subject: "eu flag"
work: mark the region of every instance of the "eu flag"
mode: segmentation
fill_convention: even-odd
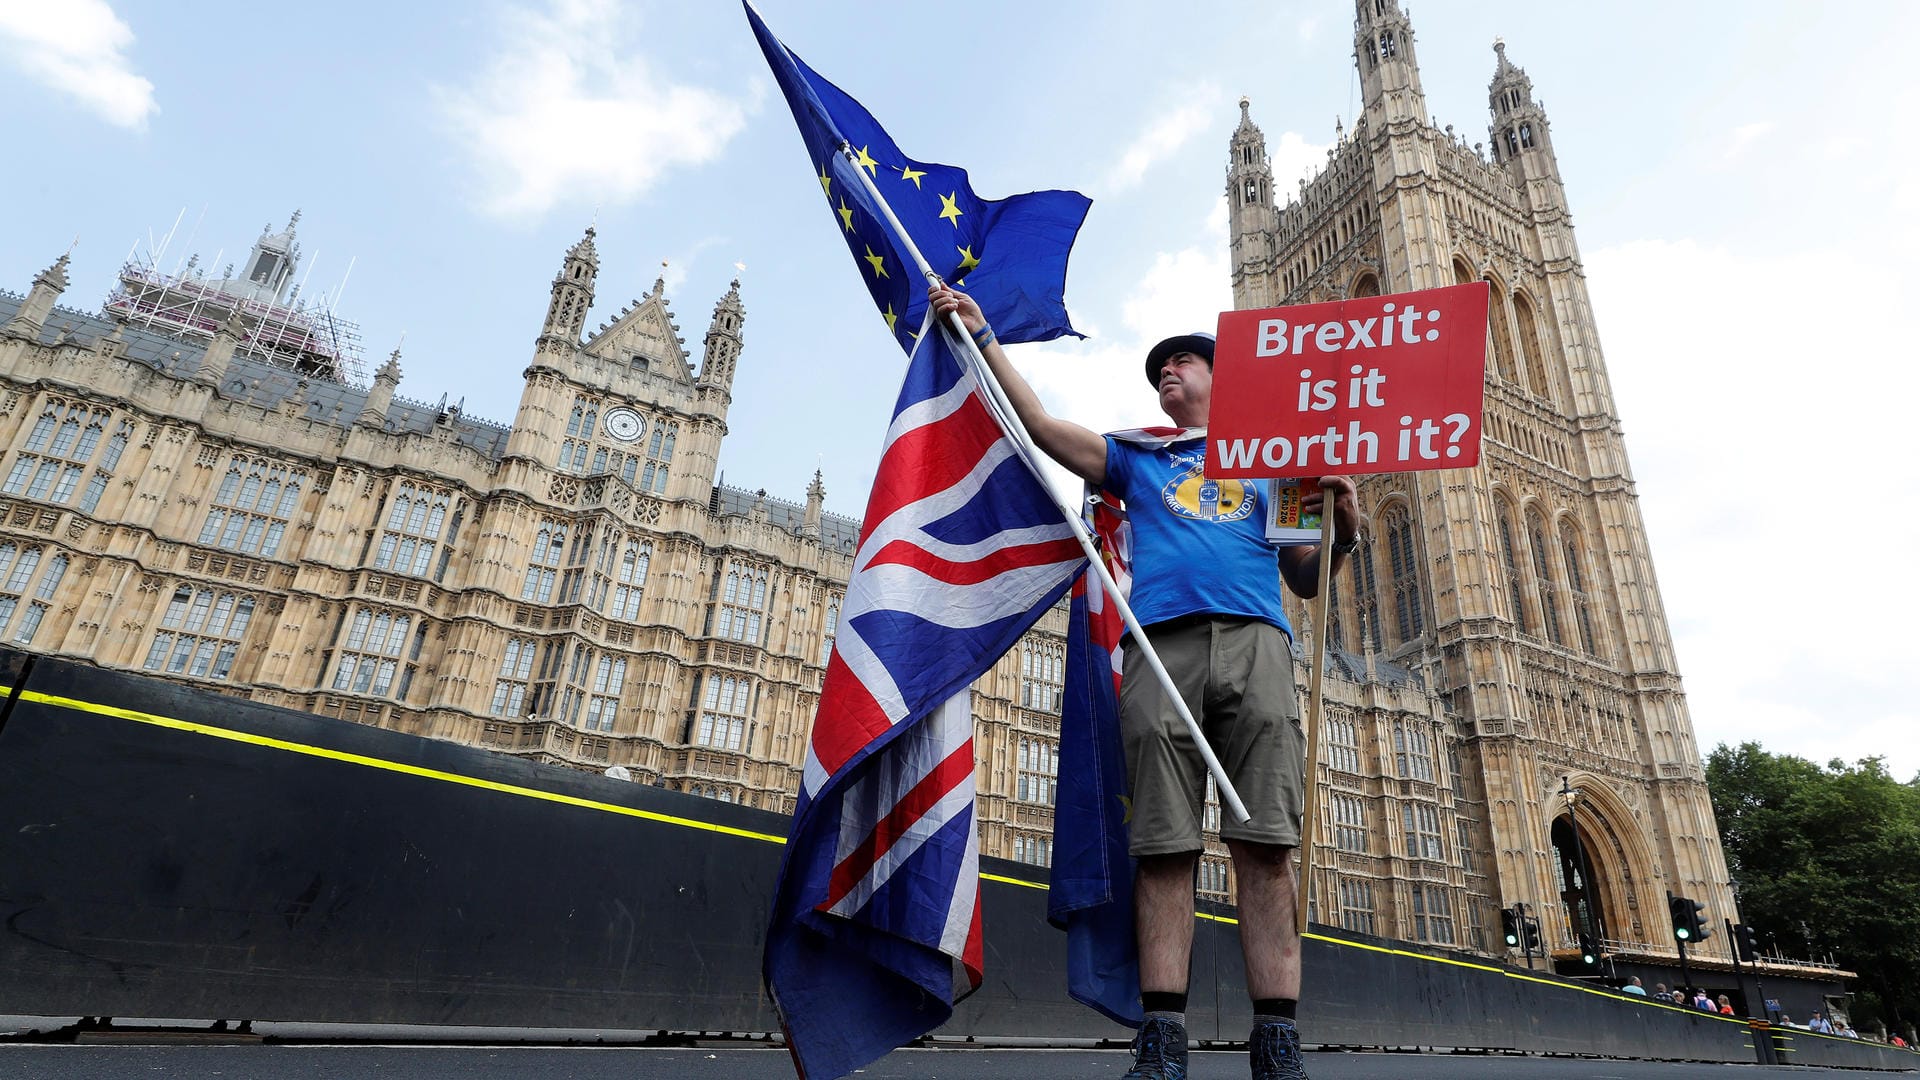
[[[773,36],[749,3],[748,18],[799,127],[821,189],[880,314],[904,349],[911,353],[926,304],[927,285],[855,170],[865,170],[932,269],[973,296],[1002,342],[1045,341],[1076,332],[1063,305],[1067,257],[1091,202],[1079,192],[1048,190],[991,201],[975,196],[964,169],[907,158],[863,106],[813,71]],[[844,143],[855,157],[851,162],[839,150]]]

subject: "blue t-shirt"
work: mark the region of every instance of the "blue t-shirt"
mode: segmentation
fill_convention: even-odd
[[[1292,635],[1281,601],[1278,550],[1265,540],[1265,485],[1244,480],[1212,480],[1203,475],[1206,446],[1204,435],[1163,447],[1143,446],[1107,436],[1106,488],[1125,500],[1132,541],[1132,583],[1129,602],[1142,626],[1187,615],[1210,614],[1247,617],[1267,622]]]

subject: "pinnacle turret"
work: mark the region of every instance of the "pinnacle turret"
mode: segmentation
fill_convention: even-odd
[[[598,258],[594,243],[595,229],[589,225],[583,237],[568,249],[561,269],[552,283],[550,304],[540,337],[541,351],[561,351],[579,344],[589,308],[593,300],[598,268]]]
[[[1362,83],[1365,118],[1370,129],[1377,134],[1390,124],[1427,123],[1428,116],[1421,86],[1410,19],[1396,0],[1356,0],[1354,57]]]
[[[1544,152],[1544,165],[1530,171],[1557,176],[1557,166],[1553,164],[1544,109],[1534,100],[1531,80],[1524,69],[1512,63],[1507,55],[1504,40],[1496,39],[1493,46],[1496,56],[1496,69],[1489,85],[1490,136],[1495,160],[1516,169],[1521,156],[1537,151]]]
[[[742,329],[745,315],[740,295],[740,282],[737,277],[731,282],[729,290],[715,305],[712,319],[704,341],[704,356],[698,382],[703,385],[717,386],[729,392],[743,343]]]

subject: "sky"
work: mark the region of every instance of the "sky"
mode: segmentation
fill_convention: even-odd
[[[123,259],[175,230],[163,267],[197,252],[204,267],[239,261],[261,230],[301,210],[302,275],[362,327],[369,369],[400,347],[403,398],[464,401],[468,415],[509,421],[563,252],[592,223],[601,260],[594,325],[663,281],[682,334],[696,351],[718,299],[737,276],[748,318],[721,463],[727,483],[798,502],[818,468],[831,512],[861,514],[902,364],[840,240],[790,119],[737,5],[559,0],[305,6],[146,0],[0,0],[0,98],[9,153],[0,174],[0,288],[16,291],[72,246],[70,305],[97,311]],[[1908,637],[1920,605],[1920,458],[1912,453],[1920,154],[1903,131],[1920,98],[1888,43],[1916,37],[1920,8],[1894,0],[1818,6],[1786,2],[1555,4],[1483,0],[1412,8],[1424,89],[1436,120],[1483,141],[1495,37],[1528,73],[1547,112],[1701,751],[1747,740],[1819,761],[1881,755],[1901,779],[1920,774],[1919,708]],[[1138,359],[1157,338],[1209,327],[1230,301],[1223,180],[1239,97],[1249,97],[1282,192],[1310,174],[1359,107],[1348,4],[1335,0],[1228,0],[1168,10],[1145,0],[947,5],[763,0],[761,14],[795,53],[869,107],[910,156],[964,166],[982,197],[1072,187],[1094,199],[1068,272],[1067,303],[1086,337],[1011,350],[1053,411],[1100,430],[1158,419]]]

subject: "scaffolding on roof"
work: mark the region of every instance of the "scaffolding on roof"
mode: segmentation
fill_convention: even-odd
[[[300,251],[292,242],[293,222],[284,231],[256,242],[245,277],[208,278],[196,269],[197,258],[171,273],[160,270],[159,259],[165,247],[144,257],[132,251],[104,305],[106,311],[139,328],[179,339],[206,342],[238,314],[243,333],[236,352],[312,377],[363,387],[368,385],[359,326],[334,311],[340,290],[316,305],[299,299],[300,287],[285,290]]]

